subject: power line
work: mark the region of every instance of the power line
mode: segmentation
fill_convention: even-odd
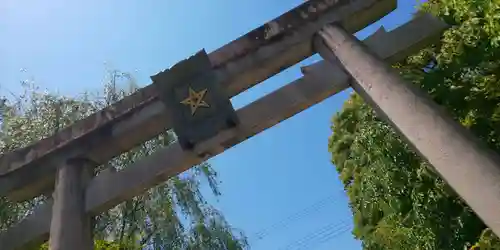
[[[316,212],[325,206],[334,203],[328,203],[333,200],[333,198],[337,197],[337,194],[329,195],[317,201],[311,205],[294,213],[272,225],[255,233],[249,238],[253,238],[257,241],[262,239],[266,237],[271,233],[278,228],[287,226],[290,222],[295,221],[309,215],[314,212]]]
[[[281,227],[285,226],[291,222],[299,219],[312,213],[317,211],[322,208],[326,206],[331,199],[332,198],[331,196],[323,199],[310,206],[295,213],[289,216],[274,224],[267,228],[256,233],[255,235],[260,239],[266,236],[272,230]]]
[[[346,226],[334,232],[331,232],[327,234],[321,235],[323,236],[318,237],[318,239],[315,239],[315,242],[311,244],[304,244],[303,250],[304,249],[310,250],[313,249],[318,246],[331,240],[338,237],[339,236],[344,234],[345,233],[350,231],[350,227],[348,226]],[[302,249],[297,249],[300,250]]]
[[[335,237],[349,230],[349,224],[347,219],[338,222],[333,222],[321,228],[310,233],[302,238],[290,243],[281,249],[285,250],[296,249],[301,249],[307,246],[307,249],[311,249],[309,244],[314,241],[318,242],[319,241],[325,241],[325,238]]]
[[[348,226],[347,222],[345,220],[343,221],[337,222],[333,222],[319,229],[314,231],[299,239],[290,243],[283,248],[281,249],[285,250],[289,250],[292,249],[297,248],[299,249],[305,245],[309,242],[313,241],[317,238],[322,236],[326,234],[327,235],[333,232],[337,232],[338,230],[342,230]]]

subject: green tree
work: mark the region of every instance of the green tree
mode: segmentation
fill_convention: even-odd
[[[365,249],[461,249],[477,242],[481,249],[500,249],[498,240],[471,210],[437,174],[431,167],[410,149],[387,123],[379,119],[371,108],[354,93],[344,105],[343,110],[334,116],[329,147],[335,165],[348,193],[355,224],[353,234],[362,241]],[[500,153],[500,1],[430,0],[421,8],[444,19],[452,27],[445,32],[439,45],[426,48],[394,67],[400,71],[402,76],[428,93],[438,103],[448,110],[450,114],[493,149]]]
[[[117,249],[117,246],[128,249],[147,245],[156,249],[193,249],[192,246],[199,246],[195,249],[244,249],[247,245],[243,234],[231,228],[224,219],[205,199],[199,190],[202,181],[207,182],[215,195],[219,195],[217,175],[208,163],[203,163],[180,175],[172,178],[160,185],[97,216],[94,233],[97,247],[103,249]],[[104,95],[87,93],[77,98],[70,98],[41,91],[33,82],[27,81],[22,82],[24,92],[14,98],[3,98],[1,103],[0,153],[8,152],[55,133],[59,129],[69,125],[76,120],[81,119],[102,108],[113,103],[136,90],[136,86],[131,75],[116,71],[110,71],[105,82]],[[119,170],[163,147],[167,146],[176,140],[171,130],[165,132],[133,149],[118,156],[98,168],[96,174],[106,169]],[[0,230],[5,230],[26,216],[38,204],[42,203],[46,198],[42,196],[29,201],[14,204],[4,197],[0,198]],[[116,86],[128,86],[127,90]]]
[[[94,250],[119,250],[124,248],[122,244],[114,242],[111,242],[103,240],[95,240],[94,245]],[[45,243],[38,249],[41,250],[47,250],[49,249],[48,244],[49,243]],[[128,249],[130,248],[125,248]]]

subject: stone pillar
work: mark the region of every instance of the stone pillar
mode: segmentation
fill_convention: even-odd
[[[87,160],[83,159],[70,159],[65,165],[60,167],[57,171],[55,187],[53,198],[54,198],[50,231],[49,249],[54,250],[86,250],[93,249],[92,228],[92,221],[90,216],[85,213],[85,193],[86,185],[91,176],[92,168]]]
[[[497,235],[500,235],[500,158],[496,153],[485,146],[466,129],[454,120],[425,93],[413,85],[407,82],[394,70],[378,58],[366,47],[352,35],[348,33],[341,27],[328,25],[321,30],[314,40],[315,49],[323,58],[331,62],[340,63],[355,81],[351,81],[352,87],[363,99],[373,107],[380,116],[386,119],[419,154],[429,162],[444,179]]]

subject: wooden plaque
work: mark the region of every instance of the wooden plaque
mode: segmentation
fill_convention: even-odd
[[[172,107],[171,113],[173,122],[173,128],[183,149],[188,150],[192,150],[197,143],[215,136],[222,130],[234,127],[238,124],[237,116],[233,107],[228,97],[222,88],[213,70],[208,56],[204,50],[202,50],[191,57],[178,63],[169,69],[151,77],[159,92],[159,97],[168,107]]]

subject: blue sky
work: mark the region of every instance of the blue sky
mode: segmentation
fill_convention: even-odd
[[[38,86],[67,95],[74,96],[86,90],[99,90],[107,67],[133,73],[141,86],[151,83],[148,77],[203,48],[210,52],[281,14],[299,4],[302,0],[243,0],[235,1],[213,0],[198,0],[194,2],[171,0],[134,1],[130,0],[89,0],[85,1],[55,0],[48,1],[34,0],[3,0],[0,6],[0,90],[3,95],[7,91],[19,93],[21,80],[34,79]],[[249,237],[252,249],[259,250],[302,249],[321,250],[338,248],[343,249],[361,249],[359,241],[354,240],[350,232],[352,225],[347,201],[327,150],[331,116],[340,109],[350,91],[345,91],[305,111],[216,157],[210,161],[220,175],[222,195],[217,201],[207,196],[224,214],[231,225],[244,231]],[[240,107],[268,93],[301,76],[298,67],[294,66],[233,99],[234,106]],[[397,10],[357,34],[360,39],[370,34],[383,24],[389,30],[407,21],[415,8],[416,0],[400,0]],[[319,59],[316,55],[298,64],[305,65]]]

